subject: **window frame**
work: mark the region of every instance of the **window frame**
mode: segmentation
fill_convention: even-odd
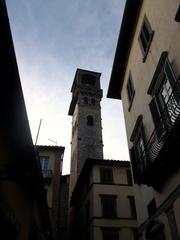
[[[101,203],[102,215],[103,218],[117,218],[117,195],[105,194],[100,194]],[[109,207],[108,205],[109,203]]]
[[[132,195],[130,195],[128,196],[130,209],[131,218],[136,219],[137,219],[137,214],[135,201],[135,197]]]
[[[149,160],[149,156],[147,147],[147,143],[144,126],[143,121],[143,116],[141,115],[139,115],[136,121],[133,131],[131,135],[130,140],[133,144],[130,150],[129,149],[130,154],[131,164],[133,173],[133,177],[134,183],[141,184],[143,183],[143,179],[142,176],[144,172],[146,166]],[[139,141],[142,140],[144,149],[144,151],[140,153],[139,145]]]
[[[152,29],[148,19],[146,15],[145,15],[142,23],[141,28],[138,39],[140,46],[143,57],[143,62],[145,62],[149,51],[152,40],[154,35],[154,31]],[[150,36],[148,37],[147,38],[147,33]],[[143,46],[145,43],[146,46]],[[143,45],[143,40],[144,42],[144,43]]]
[[[42,171],[46,171],[49,170],[49,156],[39,156],[40,163],[41,165],[41,169]],[[46,161],[46,165],[45,163]]]
[[[100,170],[100,182],[104,184],[113,184],[114,182],[113,172],[113,168],[108,168],[110,167],[104,168],[106,167],[101,167]]]

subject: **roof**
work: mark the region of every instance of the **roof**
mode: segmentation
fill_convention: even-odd
[[[107,96],[109,98],[121,99],[121,89],[125,72],[128,59],[132,41],[133,38],[138,16],[143,2],[143,0],[138,0],[134,1],[130,0],[127,0],[126,3],[122,21],[118,40],[114,59],[111,75],[108,89]]]
[[[62,146],[58,146],[54,145],[56,146],[48,145],[36,145],[35,148],[36,146],[38,150],[42,150],[57,151],[64,151],[65,149],[66,148]]]
[[[115,166],[124,167],[128,167],[130,166],[130,162],[126,160],[121,160],[105,159],[87,159],[87,161],[89,161],[91,165],[102,165]]]
[[[74,79],[71,90],[72,93],[75,85],[76,79],[76,78],[79,72],[88,73],[95,74],[101,76],[101,73],[93,71],[83,69],[77,68]]]
[[[77,195],[78,197],[79,190],[82,185],[85,181],[89,175],[88,174],[90,171],[92,167],[92,166],[96,165],[107,166],[126,167],[130,167],[130,161],[124,160],[118,160],[100,159],[96,159],[88,158],[90,159],[86,159],[86,161],[83,167],[79,176],[73,192],[72,195],[70,205],[72,205],[76,199]]]

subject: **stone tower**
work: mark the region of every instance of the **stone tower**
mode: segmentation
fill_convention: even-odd
[[[80,69],[77,69],[71,91],[72,93],[72,98],[68,114],[72,116],[72,130],[71,153],[70,181],[70,196],[72,192],[76,183],[78,177],[85,162],[87,158],[103,159],[103,146],[102,137],[101,114],[101,110],[100,103],[102,96],[102,91],[100,88],[100,79],[101,73],[94,72]]]

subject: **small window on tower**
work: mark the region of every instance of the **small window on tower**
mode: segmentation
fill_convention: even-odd
[[[93,116],[89,115],[88,117],[87,115],[87,125],[89,126],[93,126],[94,125],[94,121]]]
[[[91,104],[94,105],[95,105],[95,99],[93,97],[91,100]]]
[[[88,104],[88,98],[86,97],[83,98],[85,104]]]

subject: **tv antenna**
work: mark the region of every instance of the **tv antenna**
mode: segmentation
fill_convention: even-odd
[[[47,139],[50,141],[56,144],[57,146],[57,141],[54,141],[50,139]]]
[[[36,146],[38,138],[41,125],[42,119],[40,119],[40,121],[37,134],[36,138],[35,145]]]

